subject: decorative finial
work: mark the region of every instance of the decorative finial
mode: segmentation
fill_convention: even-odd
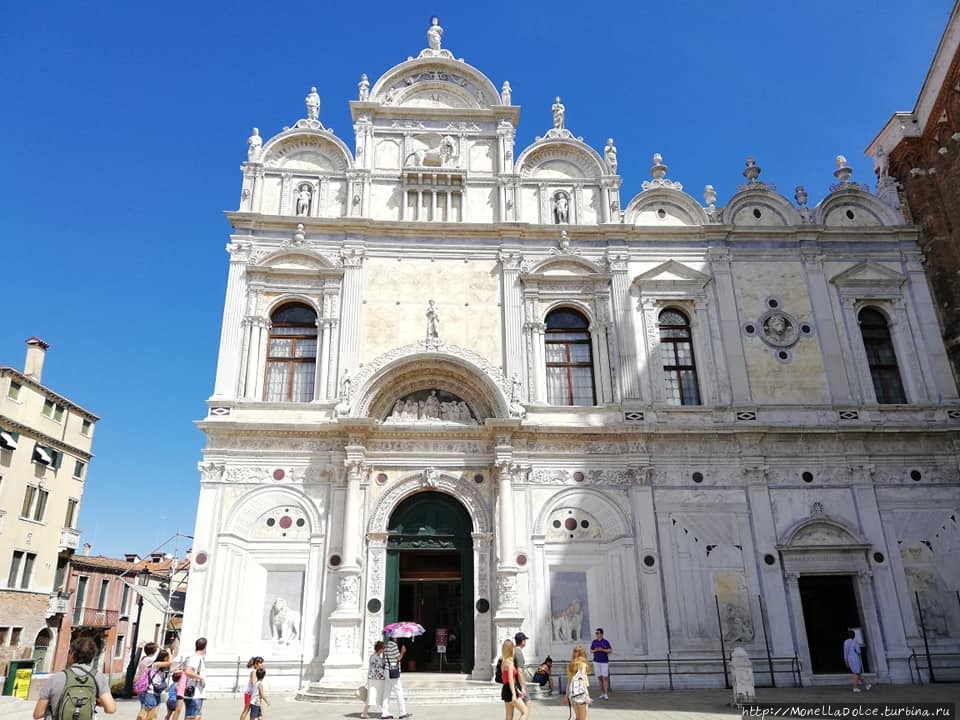
[[[713,185],[709,184],[705,186],[704,195],[704,199],[706,204],[708,208],[715,208],[716,203],[717,199],[717,194],[715,190]]]
[[[259,128],[254,127],[251,135],[248,139],[248,160],[252,161],[256,161],[259,159],[262,147],[262,139],[259,134]]]
[[[320,98],[317,92],[317,88],[315,86],[310,88],[310,92],[305,99],[305,103],[307,111],[307,119],[315,121],[318,120],[320,105]]]
[[[742,173],[747,180],[748,184],[755,184],[761,172],[761,168],[756,163],[755,159],[750,155],[745,162],[745,169]]]
[[[299,223],[293,236],[293,245],[298,246],[304,245],[305,237],[305,226],[301,223]]]
[[[501,92],[502,102],[503,105],[511,105],[511,101],[512,89],[509,81],[504,81]]]
[[[653,177],[658,180],[662,180],[666,175],[668,168],[668,166],[663,163],[663,156],[658,152],[653,155],[653,164],[650,170]]]
[[[358,97],[359,101],[367,101],[369,98],[369,93],[370,85],[367,74],[363,73],[358,84]]]
[[[834,175],[842,185],[848,183],[853,172],[853,169],[848,166],[847,161],[844,155],[837,155],[836,160],[837,169],[834,173]]]
[[[798,185],[795,189],[795,193],[794,197],[797,203],[801,208],[805,208],[807,204],[808,200],[808,194],[805,189],[803,185]]]
[[[650,169],[653,179],[649,180],[643,181],[641,186],[643,190],[647,190],[655,188],[664,188],[669,189],[682,190],[682,184],[665,178],[669,167],[663,161],[663,156],[658,152],[653,155],[653,164]]]

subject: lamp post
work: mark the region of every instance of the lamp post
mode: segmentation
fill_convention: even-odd
[[[137,614],[132,636],[130,660],[127,668],[124,689],[124,696],[128,698],[133,698],[133,687],[137,664],[138,638],[144,601],[141,593],[137,590]],[[146,584],[145,580],[149,577],[149,572],[144,569],[138,575],[141,584]]]

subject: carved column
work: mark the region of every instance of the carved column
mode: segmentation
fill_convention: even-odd
[[[734,405],[751,403],[751,394],[740,328],[740,321],[738,312],[731,267],[732,259],[728,250],[710,250],[707,254],[712,274],[715,278],[719,307],[730,310],[720,315],[720,326],[723,351],[728,360],[728,369],[731,385],[731,396]]]
[[[697,293],[693,301],[693,314],[694,318],[693,339],[696,354],[701,390],[701,403],[711,406],[716,406],[720,401],[720,377],[716,370],[715,357],[711,333],[712,327],[707,309],[705,293]]]
[[[667,623],[660,577],[660,566],[664,560],[657,551],[657,530],[652,487],[650,483],[654,468],[647,466],[638,471],[637,480],[629,487],[629,501],[636,529],[636,547],[639,553],[636,565],[639,569],[640,612],[643,640],[647,654],[653,657],[665,657],[669,649],[667,630]],[[654,558],[655,563],[653,567],[649,567],[643,563],[643,558],[649,555]]]
[[[252,212],[258,213],[262,212],[262,202],[264,178],[264,168],[261,166],[254,169],[253,180],[250,208]]]
[[[638,367],[635,338],[636,330],[634,326],[628,275],[628,262],[626,256],[618,256],[608,257],[608,264],[611,274],[611,286],[612,300],[619,350],[619,386],[624,400],[640,399]]]
[[[605,404],[611,401],[610,381],[611,375],[606,338],[606,328],[603,322],[592,322],[589,327],[592,348],[596,371],[595,376],[595,390],[598,404]]]
[[[529,393],[533,402],[545,403],[547,398],[546,385],[545,350],[545,323],[529,321],[524,324],[524,329],[527,339],[528,373]]]
[[[570,218],[572,224],[582,224],[584,215],[583,187],[580,183],[574,186],[573,200],[571,209],[572,215]]]
[[[644,297],[641,301],[642,314],[645,333],[647,361],[645,365],[651,388],[650,398],[656,403],[665,403],[665,390],[663,376],[663,364],[660,352],[660,336],[657,316],[658,310],[658,302],[652,298]]]
[[[348,458],[345,462],[347,473],[347,489],[343,525],[342,556],[344,570],[358,567],[361,513],[360,508],[361,492],[360,483],[365,470],[363,463],[364,451],[362,446],[348,446],[347,451]]]
[[[364,254],[363,248],[342,249],[341,254],[344,267],[340,307],[342,320],[340,336],[340,349],[338,366],[333,376],[334,379],[340,375],[344,369],[354,372],[357,366],[360,340],[360,327],[362,304],[362,266]]]
[[[474,582],[475,592],[474,603],[482,599],[488,601],[493,608],[492,590],[490,576],[492,537],[490,533],[472,533],[474,560]],[[491,646],[492,614],[489,609],[476,615],[474,621],[475,653],[472,680],[490,680],[490,660],[496,652]]]
[[[286,173],[282,175],[281,182],[281,193],[279,213],[280,215],[288,214],[290,209],[292,174]]]
[[[265,387],[265,373],[268,354],[269,334],[271,323],[267,318],[259,318],[254,330],[255,334],[259,330],[258,345],[258,351],[255,357],[251,353],[251,358],[255,359],[253,393],[252,397],[255,399],[260,399],[264,398]]]
[[[504,327],[504,374],[508,380],[516,372],[522,380],[529,398],[530,381],[527,375],[524,361],[522,344],[523,332],[523,315],[524,311],[520,275],[522,255],[518,253],[500,251],[499,256],[501,264],[501,274]]]
[[[315,368],[315,379],[314,400],[326,400],[326,386],[330,348],[329,341],[330,328],[328,319],[324,317],[326,303],[322,303],[321,308],[321,315],[317,317],[316,324],[319,335],[319,354],[318,361]]]
[[[261,358],[264,353],[264,346],[268,341],[268,329],[270,324],[266,317],[252,316],[246,319],[249,332],[249,344],[246,355],[243,397],[247,399],[262,399],[262,394],[257,396],[257,387],[260,382],[260,378],[265,370],[260,364]]]
[[[890,324],[891,337],[897,354],[899,370],[906,391],[907,403],[920,403],[929,402],[931,398],[928,394],[923,371],[926,361],[921,362],[917,352],[918,346],[917,340],[907,312],[906,303],[902,298],[892,300],[893,320]]]
[[[239,364],[242,350],[241,329],[245,300],[246,266],[250,257],[251,246],[246,243],[232,242],[225,246],[231,257],[229,268],[214,394],[214,398],[229,398],[234,396],[238,383]]]
[[[382,629],[384,625],[384,606],[385,596],[386,558],[388,539],[388,534],[371,532],[366,535],[367,542],[366,565],[366,597],[360,599],[364,606],[365,618],[365,648],[372,648],[375,642],[382,639]]]
[[[859,400],[862,403],[876,404],[876,398],[869,370],[869,366],[863,342],[856,310],[857,300],[854,296],[844,295],[841,299],[841,313],[846,330],[845,337],[855,369],[860,371],[854,373],[858,380]]]

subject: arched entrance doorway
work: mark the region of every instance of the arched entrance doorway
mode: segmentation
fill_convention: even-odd
[[[468,673],[472,671],[474,654],[472,520],[466,508],[453,497],[442,492],[424,491],[413,495],[401,502],[391,515],[388,526],[387,559],[384,616],[385,624],[401,620],[418,622],[427,630],[424,636],[409,644],[406,656],[408,670],[438,671],[442,668],[438,646],[447,648],[443,658],[443,668]]]

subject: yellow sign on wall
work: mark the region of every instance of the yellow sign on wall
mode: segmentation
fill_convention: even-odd
[[[33,672],[32,668],[16,669],[13,691],[13,695],[26,700],[28,697]]]

